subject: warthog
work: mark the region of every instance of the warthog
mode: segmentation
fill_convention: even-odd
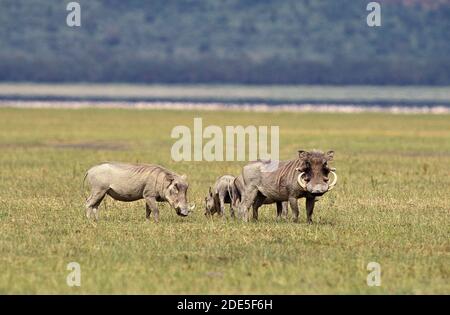
[[[216,213],[222,216],[224,213],[225,204],[230,204],[230,213],[231,217],[235,218],[234,209],[238,209],[241,200],[242,194],[245,188],[245,184],[242,175],[235,177],[231,175],[225,175],[218,178],[213,187],[213,189],[209,188],[208,196],[205,199],[205,215],[212,215]],[[287,209],[288,207],[287,202],[277,202],[277,219],[282,216],[287,217]]]
[[[86,202],[86,215],[89,218],[93,212],[95,220],[98,220],[98,208],[106,194],[116,200],[128,202],[145,199],[146,203],[146,218],[149,219],[152,211],[156,223],[159,219],[159,211],[156,202],[167,202],[175,209],[177,214],[181,216],[187,216],[189,212],[194,206],[188,207],[187,196],[188,185],[186,175],[181,176],[159,165],[141,164],[131,164],[112,162],[108,162],[94,166],[87,171],[84,180],[87,180],[91,188],[91,193]]]
[[[205,199],[205,215],[209,216],[217,213],[222,217],[225,213],[225,204],[230,204],[230,213],[231,217],[235,217],[234,210],[238,204],[239,193],[234,183],[235,181],[235,177],[231,175],[225,175],[218,178],[215,183],[213,188],[209,187],[208,195]]]
[[[337,182],[337,176],[334,169],[329,167],[328,162],[332,160],[334,155],[334,151],[329,151],[325,154],[319,151],[314,151],[308,152],[299,150],[297,159],[288,161],[280,161],[278,167],[275,171],[264,171],[271,161],[255,161],[243,167],[242,174],[245,184],[242,201],[239,207],[239,213],[244,220],[248,220],[248,212],[251,206],[253,206],[253,218],[257,220],[258,214],[258,208],[265,203],[270,203],[288,201],[292,210],[294,218],[294,222],[298,222],[298,217],[299,213],[297,201],[300,198],[306,198],[306,204],[307,222],[312,224],[312,216],[316,197],[320,196],[334,188]],[[329,184],[329,173],[334,175],[333,181]]]
[[[236,203],[238,207],[242,201],[245,188],[246,184],[244,183],[244,179],[242,175],[242,174],[235,178],[235,185],[237,189],[238,195],[238,199]],[[279,202],[277,201],[276,203],[277,219],[285,218],[286,219],[288,215],[288,202]],[[268,199],[262,201],[262,204],[269,204],[273,203]],[[253,216],[256,220],[258,218],[258,214],[257,212],[253,214]]]

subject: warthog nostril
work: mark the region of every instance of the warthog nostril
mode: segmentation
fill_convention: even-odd
[[[328,185],[324,184],[325,185],[316,185],[311,189],[311,193],[316,194],[324,193],[327,189]]]

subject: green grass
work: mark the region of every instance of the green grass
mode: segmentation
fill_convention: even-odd
[[[431,115],[258,113],[132,110],[4,109],[0,110],[0,293],[276,293],[347,293],[394,294],[450,293],[450,194],[450,116]],[[177,124],[192,126],[194,117],[203,117],[203,125],[280,125],[281,159],[293,158],[297,149],[335,149],[335,164],[340,180],[336,189],[325,196],[316,206],[313,225],[306,225],[303,199],[300,223],[276,222],[274,206],[263,206],[258,224],[206,219],[201,208],[203,198],[216,177],[225,173],[238,174],[242,162],[173,162],[170,157],[171,140],[170,131]],[[90,166],[105,160],[157,163],[189,176],[191,198],[199,207],[190,217],[180,218],[166,205],[161,205],[160,223],[146,222],[144,202],[122,203],[108,199],[102,207],[98,224],[91,223],[85,218],[84,197],[80,187],[84,173]],[[370,287],[366,285],[367,264],[372,261],[380,262],[382,270],[382,286]],[[73,261],[81,263],[81,288],[66,286],[67,264]]]

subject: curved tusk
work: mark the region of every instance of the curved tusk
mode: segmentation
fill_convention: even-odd
[[[302,176],[306,173],[304,172],[303,172],[299,174],[297,178],[298,183],[302,189],[303,188],[305,190],[307,190],[305,181],[302,178]]]
[[[332,183],[330,184],[329,185],[328,191],[332,190],[336,185],[337,181],[338,178],[336,173],[333,171],[330,172],[334,175],[334,179]]]
[[[192,209],[193,211],[196,206],[195,204],[194,204],[192,205],[191,205],[189,209],[192,211]]]

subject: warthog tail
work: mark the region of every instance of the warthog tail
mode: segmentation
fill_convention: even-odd
[[[227,186],[227,190],[230,197],[230,206],[233,207],[234,194],[233,193],[233,188],[232,188],[230,183],[228,181]]]
[[[87,177],[88,173],[87,171],[83,179],[81,187],[81,192],[84,196],[87,201],[87,195],[85,193],[85,181]]]

